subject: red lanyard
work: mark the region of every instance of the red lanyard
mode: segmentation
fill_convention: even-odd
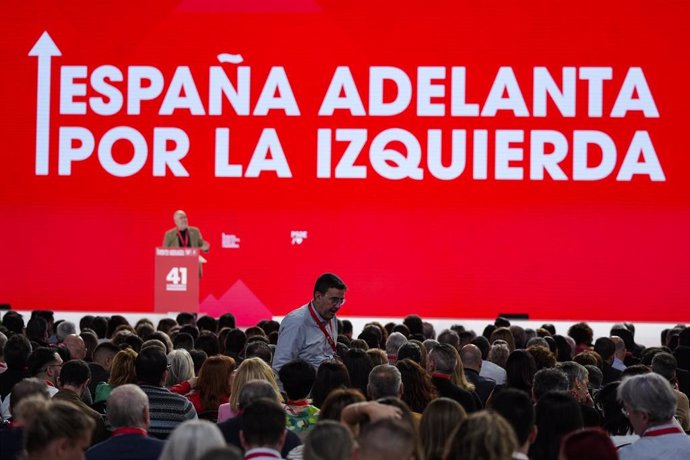
[[[118,428],[114,430],[112,434],[113,436],[129,434],[138,434],[143,436],[147,436],[147,431],[141,428],[133,427],[121,427],[123,428]]]
[[[641,436],[644,437],[650,437],[661,436],[669,434],[679,433],[683,433],[683,432],[680,428],[676,427],[667,427],[669,428],[665,428],[656,430],[650,430],[646,432]]]
[[[432,374],[432,378],[438,378],[450,381],[451,380],[451,376],[447,374],[437,372]]]
[[[246,455],[244,457],[245,460],[249,460],[255,458],[267,457],[274,458],[282,458],[277,455],[271,452],[267,452],[263,451],[264,452],[257,452]]]
[[[309,401],[307,399],[304,399],[300,400],[292,401],[294,400],[288,400],[287,405],[290,406],[305,406],[309,405]]]
[[[182,247],[189,247],[189,231],[188,229],[183,239],[182,234],[178,229],[177,233],[179,240],[182,244]]]
[[[321,330],[325,337],[328,343],[335,353],[337,348],[333,339],[317,316],[310,301],[309,306],[309,311],[313,320],[318,326]],[[333,328],[329,320],[329,328]]]

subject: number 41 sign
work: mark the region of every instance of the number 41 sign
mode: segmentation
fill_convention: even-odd
[[[195,248],[156,248],[155,253],[154,307],[155,312],[197,312],[199,299],[199,250]]]

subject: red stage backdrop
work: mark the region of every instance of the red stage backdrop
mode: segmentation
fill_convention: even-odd
[[[212,245],[201,283],[202,312],[247,309],[281,315],[309,299],[315,277],[329,270],[341,275],[350,288],[343,314],[372,316],[491,317],[500,312],[529,314],[531,318],[684,321],[690,296],[690,158],[688,154],[690,6],[684,1],[470,2],[295,0],[73,1],[28,1],[0,3],[0,131],[0,202],[2,253],[0,300],[19,308],[47,307],[68,310],[153,311],[154,251],[180,208]]]

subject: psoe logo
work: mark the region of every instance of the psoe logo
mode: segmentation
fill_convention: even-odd
[[[300,245],[306,240],[308,236],[308,232],[303,230],[294,230],[292,231],[291,232],[291,244],[294,245]]]
[[[222,248],[239,249],[240,247],[240,238],[233,234],[228,234],[222,233]]]

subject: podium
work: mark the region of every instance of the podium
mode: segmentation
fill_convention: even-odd
[[[199,300],[199,248],[167,248],[157,247],[155,252],[154,299],[154,311],[158,313],[179,312],[198,312]]]

